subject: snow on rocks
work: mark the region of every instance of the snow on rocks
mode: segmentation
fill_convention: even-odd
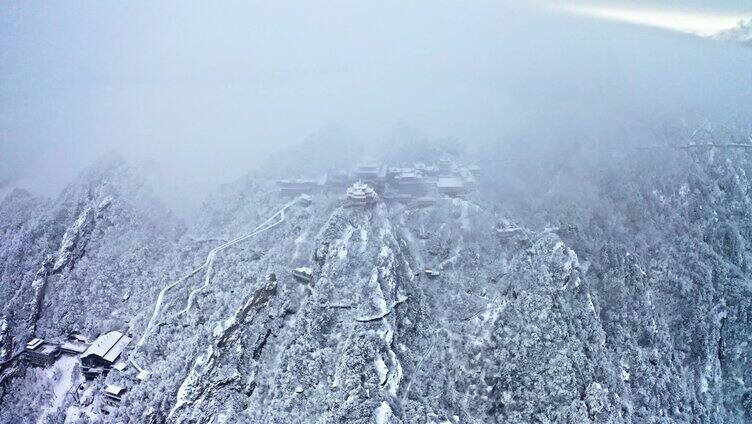
[[[389,370],[382,356],[378,355],[374,361],[374,366],[379,377],[379,384],[383,386],[386,383]]]
[[[348,248],[350,240],[354,232],[355,228],[351,226],[348,226],[342,238],[334,242],[334,247],[337,253],[337,257],[341,260],[345,260],[348,255]]]
[[[250,295],[246,301],[233,315],[214,328],[213,334],[214,340],[207,348],[204,354],[196,358],[195,362],[188,375],[180,385],[174,407],[170,410],[170,417],[177,416],[184,413],[190,416],[195,409],[187,407],[197,405],[202,403],[220,388],[228,384],[241,381],[241,375],[238,369],[238,364],[234,361],[223,361],[222,357],[226,353],[234,355],[242,355],[243,351],[236,342],[240,336],[238,331],[243,323],[253,314],[257,313],[265,306],[276,292],[278,280],[269,278],[265,281]],[[224,347],[235,347],[235,350],[228,350]],[[264,344],[263,339],[259,343]]]
[[[0,363],[10,354],[10,341],[8,336],[9,330],[9,326],[7,317],[0,315]]]
[[[392,364],[392,369],[387,368],[386,379],[380,382],[381,385],[386,387],[391,396],[396,397],[399,388],[403,378],[403,371],[401,363],[397,355],[393,349],[393,332],[390,328],[384,332],[382,337],[387,347],[387,352],[389,356],[389,363]],[[380,359],[386,368],[386,364],[381,356]]]
[[[368,280],[367,284],[363,286],[363,289],[360,294],[361,296],[357,303],[359,305],[357,311],[356,320],[361,322],[374,320],[382,318],[391,312],[391,310],[386,300],[379,281],[379,275],[378,268],[374,268]]]
[[[383,401],[374,412],[374,417],[376,424],[389,424],[390,420],[393,415],[392,407],[385,401]]]
[[[63,235],[59,250],[56,256],[57,258],[52,270],[57,272],[76,259],[76,255],[82,253],[86,239],[93,226],[96,214],[93,207],[89,206],[84,209],[79,215],[77,219],[70,225]]]
[[[360,250],[359,248],[360,253],[361,253],[365,252],[368,245],[368,232],[366,228],[361,227],[359,230],[360,232]]]

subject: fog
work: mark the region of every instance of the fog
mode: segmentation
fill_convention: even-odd
[[[749,123],[752,110],[752,49],[665,30],[568,14],[546,3],[504,2],[375,2],[368,4],[321,2],[218,2],[188,6],[170,2],[17,2],[5,3],[0,10],[0,174],[7,187],[18,186],[51,196],[103,153],[114,149],[130,161],[152,160],[168,179],[199,194],[261,165],[271,153],[298,144],[313,132],[333,124],[345,129],[355,142],[377,145],[398,124],[409,124],[431,138],[452,137],[468,144],[533,143],[542,128],[561,130],[562,139],[599,136],[640,126]],[[697,8],[702,2],[645,2],[640,4]],[[715,3],[714,8],[744,13],[742,2]]]

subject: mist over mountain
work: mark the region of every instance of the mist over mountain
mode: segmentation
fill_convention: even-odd
[[[0,423],[635,423],[743,423],[752,421],[752,76],[752,51],[744,45],[564,13],[543,5],[512,2],[309,5],[228,2],[221,5],[101,4],[38,5],[18,2],[0,11]],[[744,24],[719,38],[743,42]]]
[[[11,3],[0,16],[0,170],[12,169],[16,186],[52,198],[83,169],[107,151],[117,151],[133,164],[151,158],[166,177],[189,194],[192,209],[216,186],[265,165],[265,159],[333,123],[348,133],[349,143],[377,145],[390,138],[394,124],[402,122],[419,129],[430,139],[453,138],[470,145],[504,142],[535,142],[541,128],[566,126],[592,133],[621,130],[644,121],[651,125],[687,120],[688,125],[708,119],[718,125],[745,121],[750,94],[749,72],[752,62],[743,48],[662,30],[632,26],[561,13],[516,2],[477,2],[473,5],[388,2],[333,7],[277,2],[273,5],[231,1],[218,5],[199,5],[182,8],[147,3],[51,5]]]
[[[716,36],[719,40],[737,42],[748,45],[752,45],[752,19],[747,21],[740,21],[736,27],[721,32]]]
[[[483,163],[477,188],[461,197],[436,196],[430,205],[384,199],[370,206],[348,206],[342,191],[313,192],[310,205],[283,194],[274,178],[262,173],[224,184],[208,198],[194,222],[183,222],[160,205],[145,171],[111,155],[100,160],[55,199],[41,199],[17,189],[3,200],[3,298],[12,300],[3,307],[5,356],[9,357],[34,335],[55,344],[73,332],[91,337],[116,329],[135,339],[121,359],[128,367],[88,382],[80,375],[80,365],[63,354],[50,372],[15,360],[3,369],[3,422],[15,422],[30,417],[55,421],[202,422],[219,419],[247,422],[532,422],[544,418],[559,422],[687,422],[743,422],[750,418],[747,389],[750,295],[748,220],[750,160],[745,147],[705,147],[709,140],[678,130],[648,145],[612,147],[568,144],[558,149],[500,147],[474,152],[459,148],[449,154],[440,140],[414,146],[428,164],[449,156],[457,163]],[[200,268],[210,251],[254,230],[285,204],[290,205],[269,229],[218,252],[208,268]],[[98,392],[109,383],[128,390],[114,408]],[[338,141],[318,132],[302,145],[336,146]],[[174,282],[153,324],[151,318],[159,292]],[[310,170],[331,168],[329,161],[308,157]],[[310,268],[310,280],[302,283],[291,270]],[[136,366],[148,370],[149,378],[141,382]],[[386,151],[370,160],[385,161],[394,153]]]

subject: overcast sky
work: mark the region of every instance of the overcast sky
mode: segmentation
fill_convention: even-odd
[[[744,12],[749,12],[752,8],[747,0],[633,0],[611,1],[607,0],[603,1],[592,1],[562,0],[570,3],[589,4],[603,4],[627,6],[635,6],[639,5],[643,6],[661,8],[670,8],[678,10],[726,10]]]
[[[216,183],[237,177],[278,147],[297,142],[330,122],[337,122],[365,140],[379,140],[397,120],[407,122],[432,136],[452,136],[465,140],[495,141],[508,127],[536,119],[543,125],[553,120],[600,124],[611,117],[745,113],[749,106],[752,49],[689,37],[659,25],[655,28],[627,25],[628,20],[561,11],[560,6],[603,7],[604,3],[546,2],[433,2],[272,2],[220,1],[188,6],[183,2],[130,1],[126,2],[35,2],[10,0],[0,4],[0,175],[16,174],[16,183],[49,195],[106,150],[115,149],[129,159],[153,158],[167,175]],[[746,1],[715,0],[711,9],[699,1],[607,2],[608,8],[658,9],[695,14],[752,16]]]
[[[735,26],[741,21],[749,20],[752,16],[752,6],[743,4],[739,1],[722,0],[715,2],[707,2],[689,1],[683,2],[666,0],[662,1],[602,2],[589,2],[562,0],[558,1],[554,0],[541,3],[553,8],[588,16],[620,22],[656,27],[704,36],[711,36],[718,32]]]

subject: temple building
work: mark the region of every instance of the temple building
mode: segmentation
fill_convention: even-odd
[[[417,172],[412,171],[410,172],[402,172],[394,177],[394,183],[397,189],[400,193],[414,195],[423,195],[427,190],[427,185],[422,175]]]
[[[381,170],[379,166],[374,162],[369,161],[359,164],[355,172],[356,177],[364,181],[373,181],[378,180],[381,176]]]
[[[420,161],[414,163],[382,164],[373,159],[365,160],[349,170],[330,169],[319,179],[292,179],[278,180],[277,184],[283,196],[300,196],[300,203],[307,207],[316,196],[347,191],[348,205],[365,205],[378,201],[408,203],[417,198],[434,195],[438,192],[450,196],[460,196],[473,191],[477,188],[480,169],[477,165],[457,164],[451,156],[447,155],[432,164]]]
[[[458,196],[464,194],[465,190],[465,186],[462,180],[458,177],[440,177],[437,182],[437,188],[439,192],[451,196]]]
[[[360,181],[358,181],[347,189],[347,201],[349,205],[356,206],[363,206],[378,202],[378,195],[372,187]]]
[[[437,164],[438,166],[438,174],[441,175],[448,175],[452,174],[453,168],[453,163],[450,158],[445,157],[440,159],[439,160]]]

